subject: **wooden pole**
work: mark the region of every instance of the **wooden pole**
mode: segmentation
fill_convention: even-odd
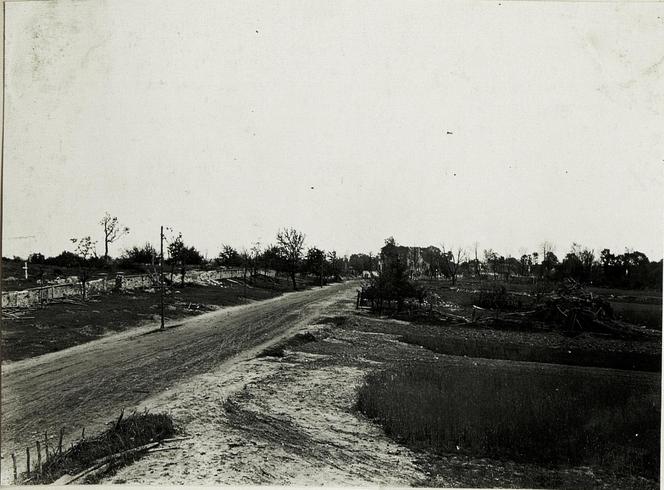
[[[64,432],[64,428],[61,428],[60,430],[59,437],[58,450],[58,454],[61,455],[62,453],[62,445]]]
[[[31,468],[30,467],[30,448],[28,447],[26,447],[26,473],[28,478],[30,478],[30,472]]]
[[[84,439],[85,437],[85,427],[83,427],[81,437],[81,439]]]
[[[49,453],[48,440],[47,431],[45,431],[44,434],[44,439],[45,457],[47,461],[49,458]]]
[[[37,471],[41,471],[42,464],[41,449],[39,440],[36,441],[37,456],[38,460],[37,461],[37,465],[36,469]]]
[[[160,303],[161,321],[161,325],[160,327],[163,331],[165,329],[164,314],[164,287],[163,264],[163,239],[164,241],[163,224],[160,229]]]
[[[18,478],[17,467],[16,460],[16,456],[14,452],[13,451],[11,455],[13,464],[13,470],[14,482],[16,485]]]

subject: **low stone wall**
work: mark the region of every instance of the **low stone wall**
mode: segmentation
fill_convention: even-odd
[[[28,307],[67,297],[80,297],[82,293],[82,287],[80,282],[55,284],[20,291],[2,292],[2,307]],[[156,285],[157,277],[149,274],[127,275],[121,273],[114,276],[92,280],[86,284],[86,296],[97,296],[115,290],[131,290],[152,287]],[[225,279],[243,277],[244,269],[219,269],[206,271],[200,270],[193,270],[187,271],[185,278],[187,282]],[[272,277],[276,275],[276,271],[259,271]]]

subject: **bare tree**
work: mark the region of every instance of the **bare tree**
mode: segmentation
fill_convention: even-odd
[[[293,290],[297,289],[295,275],[299,264],[302,259],[303,255],[305,235],[303,233],[291,228],[278,231],[277,238],[277,242],[286,261],[293,285]]]
[[[476,240],[473,245],[474,247],[474,272],[476,277],[480,277],[480,270],[478,256],[478,243]]]
[[[544,278],[548,273],[551,266],[552,258],[556,256],[554,254],[555,248],[554,244],[548,241],[544,241],[540,246],[542,251],[540,273],[541,278]]]
[[[104,259],[108,261],[109,253],[108,255],[109,245],[130,232],[129,228],[120,224],[117,217],[112,217],[107,211],[99,224],[103,226],[104,232],[104,242],[105,248]]]
[[[465,249],[461,247],[457,248],[456,253],[452,250],[446,251],[445,245],[441,244],[442,251],[443,265],[452,281],[452,285],[455,285],[461,263],[466,259],[466,253]]]

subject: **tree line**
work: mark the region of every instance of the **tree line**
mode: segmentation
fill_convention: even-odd
[[[484,278],[497,278],[508,281],[517,278],[554,281],[571,278],[583,283],[616,288],[662,288],[662,260],[652,262],[643,252],[631,250],[614,254],[610,249],[603,249],[599,253],[575,243],[561,259],[556,255],[554,244],[544,241],[536,251],[528,252],[523,248],[519,256],[502,255],[492,249],[485,249],[480,253],[477,242],[470,248],[445,246],[413,247],[398,245],[393,237],[388,237],[378,253],[356,253],[341,257],[333,250],[327,251],[315,246],[306,246],[304,233],[293,228],[285,228],[278,231],[273,242],[265,245],[256,242],[249,248],[237,249],[227,244],[221,244],[219,255],[209,260],[194,246],[186,244],[182,235],[169,228],[165,236],[166,244],[164,263],[172,281],[177,273],[183,285],[187,269],[192,266],[242,268],[246,276],[253,277],[265,270],[274,270],[288,276],[296,289],[296,275],[305,274],[317,277],[321,285],[329,278],[358,275],[374,275],[388,264],[398,263],[405,277],[411,279],[416,277],[445,278],[455,284],[460,275]],[[152,242],[127,248],[115,260],[109,255],[110,246],[129,234],[129,227],[122,225],[116,217],[106,213],[99,222],[104,252],[102,256],[97,255],[97,241],[90,236],[71,239],[74,251],[66,250],[54,257],[46,257],[40,253],[32,253],[27,260],[31,263],[78,269],[84,282],[92,269],[120,269],[141,271],[157,267],[161,255]]]

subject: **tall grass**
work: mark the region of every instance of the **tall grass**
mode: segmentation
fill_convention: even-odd
[[[463,452],[474,456],[508,458],[516,461],[560,465],[593,464],[621,473],[657,479],[659,470],[659,426],[660,410],[657,383],[634,383],[628,377],[590,376],[585,371],[565,376],[556,373],[537,371],[523,372],[510,369],[466,366],[446,366],[442,364],[418,362],[370,375],[359,393],[358,407],[363,413],[381,423],[390,436],[413,447],[431,449],[442,452]]]

